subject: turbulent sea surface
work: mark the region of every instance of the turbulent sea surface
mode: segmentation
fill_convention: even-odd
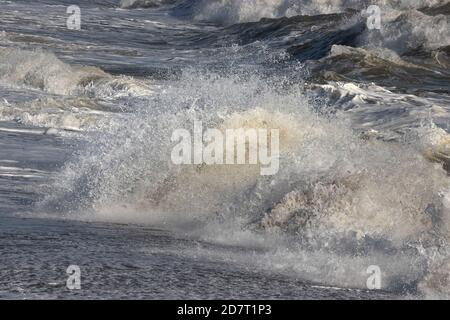
[[[0,1],[0,298],[34,299],[39,298],[172,298],[397,299],[449,298],[450,294],[450,25],[450,2],[446,0],[95,0]],[[194,121],[202,121],[205,128],[273,127],[280,130],[280,169],[274,176],[260,176],[257,166],[178,166],[171,163],[172,133],[177,128],[191,129]],[[66,289],[67,267],[75,264],[81,269],[81,290]],[[377,4],[381,10],[381,29],[369,29],[363,10]],[[69,30],[67,7],[75,4],[81,8],[81,30]],[[368,290],[369,266],[377,266],[381,272],[381,290]]]

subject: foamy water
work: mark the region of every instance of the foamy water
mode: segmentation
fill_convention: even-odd
[[[48,1],[38,4],[31,1],[0,1],[0,144],[5,147],[0,157],[0,219],[5,241],[0,268],[0,297],[70,298],[64,290],[65,268],[74,263],[87,272],[86,287],[74,297],[217,298],[449,298],[450,181],[448,177],[450,150],[448,130],[450,99],[449,1],[299,1],[295,0],[135,1],[81,1],[81,31],[66,29],[66,1]],[[279,170],[275,175],[262,176],[258,165],[176,165],[171,161],[172,133],[178,129],[192,130],[195,121],[220,132],[244,127],[279,130]],[[381,30],[370,30],[362,13],[371,3],[381,7]],[[368,267],[378,266],[382,276],[380,290],[368,291]],[[185,291],[188,286],[204,287],[205,274],[211,281],[207,290]],[[12,272],[12,267],[37,271],[25,276]],[[18,254],[13,248],[24,243],[26,250]],[[132,284],[123,291],[123,279]],[[184,271],[190,268],[198,270],[189,275]],[[52,253],[44,253],[55,242]]]

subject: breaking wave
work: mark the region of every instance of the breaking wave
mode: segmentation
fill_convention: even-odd
[[[107,75],[97,68],[74,68],[62,62],[52,54],[41,51],[30,52],[12,48],[0,48],[0,74],[3,81],[19,85],[23,85],[42,90],[50,93],[61,94],[68,94],[74,91],[81,81],[92,81],[107,76]]]
[[[342,262],[342,268],[355,271],[356,266],[378,264],[391,274],[384,285],[387,290],[406,290],[423,280],[422,287],[437,292],[448,290],[448,282],[436,284],[435,277],[426,272],[438,268],[440,273],[448,258],[447,243],[450,230],[450,208],[448,204],[450,181],[445,170],[450,138],[443,130],[430,125],[414,129],[400,140],[388,141],[350,130],[349,120],[343,114],[323,115],[314,110],[300,86],[285,88],[282,80],[278,86],[257,76],[236,75],[224,77],[213,74],[185,73],[177,85],[148,100],[148,107],[105,136],[95,136],[87,150],[83,150],[77,159],[67,165],[41,204],[45,211],[56,208],[71,218],[157,225],[225,244],[258,242],[271,251],[261,256],[260,264],[265,267],[276,264],[281,271],[298,270],[308,280],[318,283],[326,279],[339,286],[364,287],[363,275],[351,278],[349,274],[334,273],[328,268],[314,269],[314,263],[320,264],[329,257]],[[219,128],[261,127],[280,129],[280,172],[273,176],[260,176],[258,166],[175,166],[170,161],[172,131],[178,128],[188,128],[196,120],[202,120],[205,126]],[[304,260],[308,258],[310,271],[293,264],[294,259]],[[282,247],[289,251],[284,257],[280,257]]]
[[[31,51],[12,48],[0,48],[0,80],[10,84],[21,85],[41,90],[48,93],[62,95],[77,95],[84,94],[88,96],[102,97],[139,94],[144,94],[149,92],[149,86],[130,77],[113,77],[96,67],[86,66],[73,66],[63,62],[52,53],[40,50]]]
[[[151,8],[160,6],[164,4],[170,4],[175,2],[177,0],[121,0],[120,3],[120,7],[123,8],[127,9],[138,8]]]
[[[132,11],[139,18],[123,20],[124,35],[139,44],[124,51],[108,47],[121,63],[111,66],[120,73],[146,75],[138,69],[154,62],[146,56],[148,46],[159,55],[169,54],[150,67],[182,66],[181,74],[159,80],[160,89],[152,79],[114,76],[96,67],[67,63],[48,51],[0,48],[0,86],[5,96],[0,103],[0,118],[35,125],[72,130],[92,130],[82,147],[49,186],[39,186],[46,196],[37,206],[44,212],[75,219],[147,224],[175,230],[185,235],[223,244],[256,247],[260,250],[251,257],[235,255],[233,259],[249,260],[258,267],[297,275],[313,283],[365,289],[367,265],[378,265],[388,274],[382,285],[388,290],[421,292],[429,297],[449,297],[450,254],[448,245],[450,232],[450,137],[448,133],[450,94],[449,87],[450,45],[448,1],[430,0],[403,1],[399,0],[362,1],[226,0],[205,1],[121,0],[119,13],[129,9],[163,7],[168,13],[181,19],[177,25],[146,20],[147,10]],[[180,128],[191,129],[194,121],[202,121],[205,127],[217,128],[223,132],[228,128],[271,128],[280,130],[280,170],[275,176],[260,176],[260,167],[247,165],[225,166],[176,166],[170,160],[172,131]],[[382,8],[382,29],[369,31],[360,11],[376,3]],[[6,45],[31,39],[18,34],[12,38],[2,31]],[[132,32],[135,27],[156,35],[148,42]],[[213,71],[196,64],[204,57]]]
[[[0,48],[0,83],[4,86],[19,90],[28,88],[36,91],[34,97],[25,101],[11,102],[6,101],[0,107],[0,115],[3,120],[14,120],[25,124],[73,130],[93,129],[113,125],[115,117],[120,117],[116,111],[127,111],[124,107],[119,108],[111,102],[126,98],[137,98],[153,94],[154,89],[149,82],[125,76],[114,77],[95,67],[70,65],[57,58],[54,54],[41,50],[30,51],[12,48]],[[140,101],[136,100],[136,104]]]
[[[219,23],[229,24],[258,21],[262,18],[273,18],[290,17],[298,15],[314,15],[338,13],[343,13],[349,9],[360,10],[365,9],[371,5],[377,5],[391,12],[399,10],[420,10],[430,13],[439,12],[439,9],[444,12],[449,0],[416,0],[412,1],[392,0],[307,0],[250,0],[246,1],[236,0],[212,0],[178,1],[174,0],[170,1],[158,0],[121,0],[121,7],[127,8],[150,7],[166,4],[175,3],[175,14],[190,15],[193,19],[211,21]],[[179,13],[183,10],[187,12]]]
[[[196,19],[213,21],[227,24],[257,21],[263,18],[270,18],[291,17],[297,15],[309,15],[311,16],[323,14],[342,13],[350,9],[360,10],[366,9],[371,5],[377,5],[389,12],[395,10],[401,10],[422,9],[440,7],[448,4],[448,0],[418,0],[412,1],[390,0],[380,0],[376,1],[370,0],[308,0],[253,0],[249,1],[231,0],[224,0],[206,1],[196,1],[195,17]]]
[[[295,59],[302,61],[322,58],[329,53],[332,45],[342,45],[364,49],[375,55],[381,52],[380,47],[393,53],[389,55],[407,56],[424,55],[423,52],[438,55],[447,54],[443,66],[448,69],[448,48],[450,44],[450,17],[446,9],[450,4],[448,0],[432,0],[402,1],[398,0],[362,1],[346,0],[338,1],[253,0],[250,1],[228,0],[204,1],[200,0],[188,2],[178,1],[173,5],[172,13],[177,16],[188,17],[194,20],[214,22],[224,26],[223,32],[216,41],[220,44],[224,42],[243,44],[263,42],[272,48],[282,48]],[[360,13],[371,5],[379,5],[381,10],[381,30],[368,30],[366,26],[366,18]],[[140,2],[132,2],[133,6],[138,6]],[[214,33],[210,38],[215,39]]]

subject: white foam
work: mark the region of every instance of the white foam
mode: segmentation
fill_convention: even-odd
[[[366,9],[371,5],[379,5],[384,11],[399,10],[405,10],[439,6],[449,2],[446,0],[415,0],[411,1],[391,0],[308,0],[249,0],[245,1],[239,0],[203,0],[197,2],[195,19],[210,20],[229,24],[241,22],[257,21],[263,18],[277,18],[285,16],[327,14],[344,12],[345,10],[350,8],[359,10]]]
[[[236,0],[206,0],[197,2],[194,19],[213,21],[224,24],[230,24],[254,21],[258,21],[262,18],[278,18],[286,16],[327,14],[344,12],[348,9],[366,10],[370,5],[380,5],[382,18],[380,31],[366,30],[361,39],[361,45],[373,48],[386,47],[401,53],[413,48],[417,48],[423,45],[431,49],[450,45],[450,17],[441,15],[435,16],[429,16],[418,11],[417,9],[442,5],[449,2],[446,0],[422,0],[412,1],[380,0],[376,1],[344,0],[337,1],[323,0],[306,1],[284,0],[250,0],[246,1]]]
[[[450,97],[444,94],[436,95],[430,94],[427,96],[421,97],[411,94],[396,93],[374,84],[360,84],[348,82],[335,82],[331,81],[324,85],[311,85],[311,89],[319,95],[323,95],[336,98],[334,103],[347,110],[348,116],[352,118],[353,123],[353,127],[362,130],[368,130],[372,129],[380,131],[388,138],[398,132],[403,132],[432,123],[447,123],[450,119],[450,108],[449,110]]]
[[[4,166],[0,166],[0,177],[9,177],[30,178],[41,178],[44,176],[49,174],[50,173],[44,171],[30,168],[16,167]]]
[[[96,98],[118,98],[126,96],[143,96],[152,94],[152,89],[150,85],[144,81],[125,76],[113,77],[100,69],[95,67],[85,66],[74,66],[63,62],[52,53],[40,50],[31,51],[12,48],[0,48],[0,80],[7,84],[15,84],[42,90],[44,92],[61,95],[84,95]]]
[[[91,67],[92,73],[85,70],[73,68],[57,59],[53,54],[38,50],[34,51],[27,51],[11,48],[0,48],[0,79],[4,81],[20,85],[24,85],[40,89],[49,93],[64,94],[70,94],[76,88],[78,84],[83,78],[97,76],[101,76],[101,70]]]
[[[114,118],[122,115],[109,112],[111,105],[115,105],[116,100],[127,98],[151,96],[157,87],[147,81],[125,76],[114,77],[95,67],[83,66],[73,66],[59,60],[54,54],[40,50],[30,51],[11,48],[0,48],[0,80],[5,88],[11,87],[20,92],[34,91],[38,98],[22,102],[11,103],[4,99],[0,104],[0,119],[17,121],[29,125],[58,128],[76,131],[81,130],[94,130],[107,126],[114,125]]]
[[[121,0],[120,3],[120,7],[123,8],[139,8],[156,7],[168,1],[166,0]]]
[[[0,132],[20,133],[35,134],[43,134],[44,132],[44,130],[40,129],[29,129],[13,128],[4,128],[0,127]]]
[[[66,215],[82,219],[147,224],[176,230],[212,241],[246,246],[250,243],[266,243],[253,238],[253,229],[268,237],[276,236],[286,241],[295,235],[324,244],[324,251],[332,251],[333,239],[350,239],[362,245],[366,239],[383,239],[398,248],[412,241],[416,241],[436,228],[428,209],[432,206],[442,208],[442,193],[450,189],[450,181],[441,165],[432,162],[422,155],[423,138],[420,131],[405,144],[378,140],[363,140],[348,127],[350,123],[344,114],[333,118],[319,116],[312,111],[299,87],[281,93],[256,76],[243,80],[236,76],[222,77],[212,74],[203,75],[186,73],[179,81],[149,102],[149,107],[135,118],[130,118],[105,138],[90,141],[89,150],[67,165],[61,173],[43,205],[55,201],[66,209]],[[280,129],[281,162],[279,174],[269,177],[261,177],[257,167],[245,166],[174,166],[170,161],[172,130],[188,126],[194,120],[202,120],[206,126],[219,128],[263,126]],[[300,261],[302,250],[283,256],[276,252],[268,255],[265,265],[272,269],[296,269],[301,275],[304,269],[293,267],[292,261]],[[322,252],[315,258],[320,266],[323,261],[328,261],[330,270],[337,266],[349,266],[352,262],[358,271],[369,259],[354,260],[335,253],[327,254]],[[348,273],[323,273],[319,271],[310,273],[309,280],[326,279],[338,285],[356,285]],[[387,264],[382,255],[372,257],[393,274],[407,273],[403,263]],[[356,95],[370,94],[362,88],[349,84],[341,86]],[[450,234],[442,224],[444,239]],[[387,90],[371,94],[390,95]],[[75,207],[84,204],[79,212]]]

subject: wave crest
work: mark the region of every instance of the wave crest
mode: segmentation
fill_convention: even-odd
[[[246,1],[236,0],[197,0],[194,5],[195,19],[212,21],[220,23],[230,24],[257,21],[263,18],[271,18],[290,17],[296,15],[316,15],[323,14],[342,13],[349,9],[361,10],[366,9],[371,5],[379,5],[385,11],[419,9],[440,7],[448,3],[448,0],[416,0],[412,1],[390,0],[379,0],[375,1],[371,0],[296,0],[250,0]]]
[[[152,100],[145,112],[117,127],[117,130],[100,139],[96,136],[90,147],[64,169],[44,202],[43,207],[59,208],[67,215],[82,219],[145,223],[195,234],[210,240],[230,242],[239,231],[269,238],[273,236],[306,250],[313,245],[323,254],[337,255],[342,257],[369,255],[405,255],[415,260],[422,256],[416,244],[426,244],[427,250],[438,247],[436,239],[445,244],[450,233],[448,221],[450,212],[444,200],[450,186],[450,182],[442,165],[423,156],[425,138],[429,133],[419,133],[406,144],[362,137],[349,128],[346,118],[321,116],[312,110],[301,90],[276,88],[259,78],[221,77],[213,75],[185,74],[178,84]],[[201,120],[206,127],[227,128],[261,126],[280,129],[280,172],[272,177],[260,176],[258,168],[247,165],[225,166],[175,166],[170,161],[171,146],[170,139],[173,130],[184,127],[195,120]],[[407,273],[412,283],[421,277],[426,267],[420,264],[414,274]],[[431,149],[436,150],[448,140],[444,139]],[[398,273],[404,272],[391,264],[391,269]],[[396,280],[392,280],[388,288],[395,287]],[[346,283],[344,278],[333,282]]]
[[[120,7],[125,9],[142,8],[149,8],[158,7],[164,4],[167,4],[175,2],[177,0],[121,0],[120,3]]]

